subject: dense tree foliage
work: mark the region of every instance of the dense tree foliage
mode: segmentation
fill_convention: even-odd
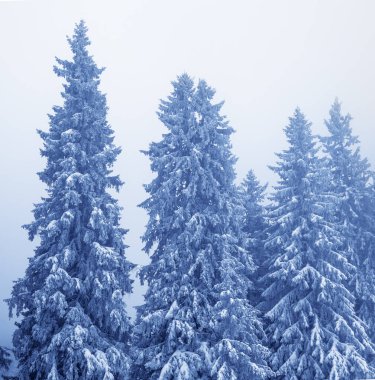
[[[355,314],[354,305],[355,299],[346,286],[348,280],[355,269],[348,260],[345,252],[341,251],[343,236],[334,216],[337,206],[337,197],[328,191],[330,176],[318,158],[316,145],[312,136],[310,124],[298,108],[285,129],[289,147],[278,155],[279,160],[276,166],[272,168],[280,178],[271,199],[272,203],[269,213],[271,232],[266,244],[275,253],[266,278],[268,288],[263,292],[264,306],[269,323],[267,330],[271,348],[273,352],[271,362],[273,368],[281,378],[296,380],[324,379],[337,380],[365,377],[369,372],[365,357],[373,351],[364,324]]]
[[[223,103],[214,103],[215,91],[202,79],[196,84],[186,73],[178,77],[168,98],[160,103],[158,116],[166,131],[158,142],[152,142],[145,154],[150,160],[154,179],[144,187],[148,198],[140,205],[149,215],[142,241],[151,260],[138,271],[141,283],[147,285],[144,303],[138,307],[134,328],[130,320],[124,298],[132,292],[130,273],[135,266],[126,259],[125,230],[121,226],[121,209],[114,194],[123,186],[119,176],[113,174],[113,167],[122,149],[114,145],[114,132],[108,123],[106,98],[99,88],[102,68],[98,68],[88,50],[90,44],[85,23],[81,21],[68,41],[72,54],[72,60],[58,59],[53,71],[64,80],[63,105],[53,107],[48,131],[38,131],[43,141],[42,155],[46,160],[46,167],[37,175],[46,186],[46,194],[33,210],[34,220],[26,226],[30,240],[37,240],[35,254],[30,259],[24,276],[15,282],[8,304],[11,314],[17,317],[12,350],[0,347],[0,377],[11,380],[18,361],[19,380],[258,380],[274,378],[280,380],[350,380],[375,377],[375,180],[368,161],[361,157],[358,138],[353,135],[350,115],[342,115],[340,102],[335,101],[326,120],[327,136],[321,137],[319,146],[303,113],[298,107],[284,129],[289,147],[277,154],[278,162],[270,168],[279,178],[270,197],[266,200],[266,189],[251,170],[239,186],[235,184],[235,159],[231,145],[232,128],[222,113]]]
[[[238,216],[240,207],[235,198],[236,188],[233,182],[235,175],[233,167],[235,160],[230,150],[230,137],[232,130],[219,112],[222,104],[212,104],[214,91],[201,80],[196,88],[191,78],[184,74],[173,83],[173,92],[166,101],[161,102],[159,117],[168,130],[160,142],[152,144],[146,153],[151,160],[151,167],[157,177],[146,187],[149,197],[142,205],[150,215],[144,240],[146,252],[151,253],[151,263],[142,269],[141,278],[149,284],[143,307],[139,308],[138,321],[135,330],[135,344],[137,348],[135,375],[138,379],[225,379],[266,378],[268,370],[264,359],[267,351],[262,345],[262,327],[255,310],[246,299],[251,283],[249,277],[254,268],[251,257],[244,247]]]
[[[321,138],[328,166],[332,175],[331,190],[335,195],[338,202],[336,213],[336,221],[344,236],[343,249],[347,254],[348,258],[355,268],[355,273],[350,278],[350,288],[356,293],[356,307],[359,315],[367,324],[369,333],[372,337],[373,343],[375,343],[375,219],[373,174],[370,170],[370,165],[366,159],[361,158],[358,138],[353,135],[350,123],[351,115],[342,116],[340,103],[336,100],[331,108],[329,119],[325,122],[329,135]]]
[[[106,120],[107,109],[105,96],[99,91],[99,77],[103,69],[98,69],[87,50],[89,43],[86,25],[81,21],[76,27],[73,37],[68,40],[73,54],[72,61],[58,59],[55,73],[66,80],[63,93],[64,105],[54,107],[54,113],[50,117],[50,127],[48,132],[39,132],[45,144],[41,154],[47,159],[46,167],[38,176],[47,186],[47,194],[34,209],[34,221],[26,227],[32,240],[36,235],[41,239],[34,256],[30,260],[24,277],[18,280],[14,286],[9,305],[20,317],[14,337],[15,354],[19,361],[20,379],[47,379],[51,380],[76,379],[128,379],[130,361],[127,352],[130,333],[130,324],[123,298],[124,294],[131,292],[132,288],[128,273],[132,266],[124,256],[125,245],[123,239],[125,232],[120,226],[120,206],[108,191],[111,187],[117,189],[122,185],[119,177],[111,174],[111,168],[121,150],[113,145],[113,132]]]

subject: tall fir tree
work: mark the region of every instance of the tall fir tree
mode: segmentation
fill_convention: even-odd
[[[168,130],[160,142],[151,144],[147,154],[156,177],[146,188],[149,197],[141,206],[148,211],[149,220],[144,238],[146,252],[151,254],[151,263],[141,270],[141,281],[147,281],[149,287],[145,296],[145,303],[138,311],[138,319],[134,331],[134,343],[136,347],[134,379],[186,380],[207,379],[246,379],[250,376],[255,379],[265,378],[268,370],[264,358],[267,353],[261,343],[262,327],[253,308],[249,304],[246,297],[250,285],[249,274],[253,269],[253,263],[247,251],[241,247],[240,225],[236,216],[239,205],[233,201],[235,189],[233,182],[235,177],[233,166],[235,161],[230,149],[230,137],[232,130],[220,112],[222,104],[212,104],[214,91],[201,80],[196,89],[191,78],[184,73],[173,84],[173,93],[160,105],[159,118]]]
[[[20,380],[107,379],[129,379],[130,360],[127,352],[130,333],[130,324],[123,298],[132,288],[129,272],[133,266],[126,259],[124,253],[125,247],[123,239],[126,231],[119,225],[121,208],[108,190],[112,188],[118,190],[122,184],[118,176],[112,175],[112,167],[121,149],[113,144],[113,132],[106,119],[107,109],[105,96],[99,91],[100,77],[103,69],[97,67],[87,49],[89,41],[85,24],[82,20],[76,27],[72,38],[68,40],[73,56],[72,61],[57,59],[58,65],[54,69],[57,75],[66,81],[62,94],[64,105],[54,107],[48,132],[38,131],[45,144],[40,153],[47,159],[47,166],[38,176],[47,186],[47,194],[34,209],[34,221],[26,226],[31,240],[38,235],[40,242],[28,266],[24,277],[15,283],[9,304],[12,313],[13,309],[20,318],[13,339],[17,359],[19,360]]]
[[[272,169],[280,178],[271,199],[272,203],[268,215],[271,226],[266,245],[274,254],[269,271],[265,278],[268,288],[263,292],[264,304],[269,324],[267,329],[272,351],[271,363],[279,379],[298,380],[323,379],[338,380],[359,378],[367,375],[369,371],[365,358],[372,348],[363,323],[356,315],[354,309],[354,298],[345,285],[353,269],[346,257],[339,249],[342,243],[342,234],[333,217],[337,199],[327,191],[327,184],[330,180],[329,174],[318,158],[316,145],[311,134],[311,126],[298,108],[284,130],[290,147],[278,155],[279,161]]]
[[[367,324],[367,330],[372,340],[373,345],[375,346],[375,178],[372,174],[371,184],[369,184],[363,200],[363,209],[365,220],[361,232],[362,238],[360,241],[361,245],[358,247],[360,260],[359,258],[357,287],[356,291],[357,295],[357,308],[359,317]],[[368,359],[371,363],[375,373],[375,354]]]
[[[254,290],[251,293],[251,301],[255,306],[260,302],[262,290],[260,279],[265,275],[267,268],[267,252],[264,247],[267,235],[266,207],[263,204],[265,197],[265,192],[268,185],[261,185],[257,178],[252,170],[250,170],[241,184],[239,188],[239,193],[240,201],[243,207],[242,226],[242,230],[246,237],[247,241],[246,247],[252,255],[252,257],[257,268],[253,275]]]
[[[345,238],[343,250],[347,253],[350,261],[356,268],[356,272],[351,278],[350,284],[357,297],[357,306],[358,314],[366,323],[374,344],[375,344],[375,218],[373,176],[370,170],[370,166],[367,160],[361,158],[358,138],[353,135],[350,123],[352,117],[348,114],[343,116],[341,112],[341,104],[336,99],[330,110],[330,118],[324,122],[330,135],[321,138],[328,165],[332,174],[332,189],[338,200],[338,205],[336,215],[338,223]]]
[[[259,181],[252,170],[250,170],[241,184],[239,191],[242,204],[243,204],[244,210],[243,230],[249,238],[249,248],[252,249],[254,253],[253,257],[257,265],[259,265],[263,262],[262,255],[262,251],[264,251],[264,244],[267,226],[265,214],[265,207],[262,205],[265,198],[265,192],[268,185],[261,185]]]

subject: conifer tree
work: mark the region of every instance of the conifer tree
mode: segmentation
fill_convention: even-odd
[[[332,174],[331,189],[338,201],[338,205],[336,213],[337,221],[345,237],[343,249],[346,253],[350,261],[356,268],[355,274],[350,278],[350,284],[357,297],[357,308],[359,316],[366,322],[369,332],[375,345],[375,223],[374,190],[369,162],[361,158],[358,138],[352,134],[352,129],[350,125],[351,117],[348,113],[344,117],[341,113],[341,104],[336,99],[330,110],[330,117],[325,122],[329,135],[321,138],[327,162]]]
[[[40,241],[23,277],[15,283],[9,304],[11,312],[15,309],[16,315],[20,317],[13,339],[16,357],[19,361],[20,379],[48,380],[79,379],[128,379],[130,362],[127,352],[130,332],[130,324],[123,299],[124,295],[132,290],[129,270],[133,267],[124,256],[125,246],[123,240],[126,231],[119,225],[121,208],[108,190],[112,188],[118,190],[122,184],[118,176],[112,174],[112,167],[121,149],[113,144],[113,132],[106,119],[107,108],[105,96],[99,91],[100,77],[103,69],[97,67],[87,49],[89,41],[85,24],[82,20],[76,27],[72,38],[67,39],[73,54],[72,61],[57,59],[56,74],[66,80],[62,94],[65,104],[53,108],[48,132],[38,131],[44,143],[41,153],[47,160],[47,166],[38,176],[47,186],[47,194],[34,209],[34,221],[26,226],[31,240],[38,236]]]
[[[240,187],[240,195],[244,210],[243,231],[249,236],[249,248],[253,250],[254,254],[253,257],[257,264],[262,263],[262,258],[260,252],[262,252],[264,247],[265,233],[266,228],[265,211],[264,207],[261,203],[264,201],[267,185],[261,185],[252,170],[250,170]]]
[[[336,207],[336,197],[327,191],[327,184],[330,180],[329,173],[319,161],[316,146],[311,133],[311,126],[298,108],[284,130],[290,147],[278,155],[279,160],[276,166],[272,168],[280,178],[271,199],[273,203],[268,215],[271,226],[271,230],[266,245],[274,253],[269,272],[266,276],[267,289],[263,293],[264,305],[269,322],[268,331],[272,352],[271,363],[279,378],[294,380],[324,379],[337,380],[359,378],[366,376],[369,371],[365,358],[372,348],[363,323],[356,315],[354,309],[354,298],[345,285],[353,269],[346,257],[339,249],[342,243],[342,235],[332,216]]]
[[[230,137],[232,130],[220,112],[222,104],[212,104],[214,91],[202,80],[195,89],[192,79],[184,73],[173,84],[173,93],[160,105],[159,118],[168,130],[160,142],[152,143],[146,153],[151,161],[151,167],[157,177],[146,187],[149,197],[141,206],[148,211],[149,220],[144,238],[146,252],[151,253],[151,263],[141,270],[141,279],[149,284],[145,299],[145,304],[139,308],[137,324],[134,329],[134,341],[136,348],[134,379],[177,379],[181,380],[212,379],[247,379],[250,373],[254,379],[266,378],[267,368],[264,359],[264,350],[257,335],[263,332],[255,312],[246,299],[249,282],[248,277],[253,267],[252,260],[241,244],[239,223],[235,216],[239,206],[234,201],[235,187],[233,183],[235,176],[233,167],[235,160],[230,150]]]
[[[251,300],[253,304],[256,305],[260,302],[261,289],[261,285],[259,281],[264,275],[266,271],[266,260],[267,262],[266,251],[264,248],[267,234],[266,210],[262,203],[264,201],[267,185],[261,185],[251,169],[244,180],[241,184],[239,190],[239,196],[244,211],[242,219],[242,230],[247,239],[247,248],[251,254],[257,268],[253,275],[254,289],[253,288]]]
[[[375,347],[375,178],[372,178],[372,183],[368,186],[366,194],[363,200],[363,215],[365,219],[361,232],[362,238],[360,241],[361,244],[358,249],[360,259],[358,268],[357,277],[358,275],[356,294],[357,292],[357,308],[359,317],[366,323],[368,333],[371,338],[373,344]],[[375,373],[375,354],[367,360],[371,362]]]

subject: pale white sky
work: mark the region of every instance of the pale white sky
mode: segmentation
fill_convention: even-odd
[[[13,280],[23,275],[29,257],[33,254],[33,246],[20,226],[32,220],[31,209],[43,193],[44,186],[35,175],[45,164],[39,156],[41,143],[35,129],[48,129],[47,114],[54,104],[60,104],[61,81],[52,71],[55,56],[66,58],[70,56],[65,36],[71,35],[75,23],[82,18],[86,20],[92,42],[91,50],[98,64],[108,68],[102,75],[102,91],[108,94],[109,119],[116,134],[116,143],[124,149],[116,167],[126,184],[119,195],[120,203],[124,206],[123,225],[131,230],[127,235],[128,257],[132,262],[143,263],[147,260],[142,251],[139,236],[143,233],[146,217],[145,212],[135,206],[145,199],[142,184],[150,181],[149,161],[138,151],[146,148],[151,141],[159,139],[163,130],[155,114],[160,98],[165,98],[171,90],[170,81],[184,71],[196,78],[203,78],[217,90],[217,100],[226,100],[223,110],[237,132],[233,138],[233,150],[238,157],[237,170],[239,179],[243,178],[249,168],[253,168],[262,182],[274,182],[274,177],[266,166],[275,162],[274,152],[285,147],[283,128],[297,104],[313,123],[314,132],[321,133],[330,106],[336,96],[343,102],[343,109],[354,117],[352,125],[362,142],[362,154],[375,164],[374,136],[375,74],[375,1],[371,0],[235,0],[204,0],[60,1],[44,1],[0,1],[0,129],[1,208],[0,235],[0,299],[8,298]],[[8,321],[6,305],[0,302],[0,344],[10,345],[13,322]],[[138,286],[130,304],[137,304],[142,300]]]

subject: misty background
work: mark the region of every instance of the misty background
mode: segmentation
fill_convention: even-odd
[[[122,226],[130,229],[126,237],[128,259],[137,264],[145,264],[148,259],[142,251],[141,237],[147,219],[145,211],[136,206],[147,197],[142,185],[152,179],[148,159],[138,151],[146,149],[151,141],[158,141],[165,130],[156,117],[159,100],[167,97],[171,90],[170,81],[185,71],[196,79],[202,78],[217,90],[216,101],[226,100],[223,111],[236,131],[232,140],[234,154],[239,158],[236,166],[239,183],[251,167],[262,183],[274,184],[276,179],[267,166],[275,162],[275,153],[286,147],[283,129],[296,106],[300,106],[308,119],[313,122],[313,133],[325,134],[324,121],[336,96],[343,102],[343,113],[350,112],[353,117],[352,125],[354,133],[360,137],[362,155],[368,158],[373,167],[375,162],[374,138],[375,134],[375,2],[371,0],[282,0],[229,0],[87,1],[0,1],[0,213],[0,301],[9,297],[13,281],[22,276],[36,244],[27,241],[27,233],[20,227],[32,220],[33,203],[39,202],[45,188],[36,175],[45,165],[38,152],[42,145],[36,129],[48,130],[48,117],[53,105],[61,104],[62,80],[53,73],[54,56],[65,59],[72,57],[65,37],[73,33],[74,25],[81,19],[86,20],[92,44],[90,50],[97,64],[107,68],[102,75],[101,90],[106,93],[109,109],[108,119],[115,132],[115,143],[124,149],[114,169],[126,183],[117,196],[123,208]],[[0,302],[0,345],[10,346],[14,321],[8,319],[6,303]],[[142,290],[136,282],[135,293],[127,300],[130,314],[135,315],[132,306],[142,303]]]

